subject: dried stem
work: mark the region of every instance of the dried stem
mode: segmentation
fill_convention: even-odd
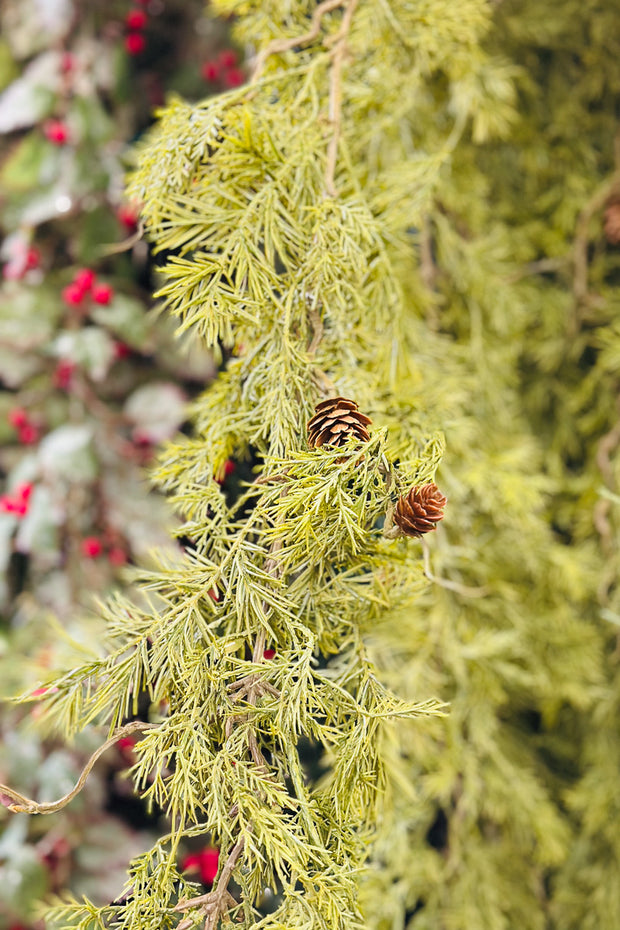
[[[549,257],[530,262],[507,277],[506,281],[510,284],[529,276],[553,272],[558,271],[567,265],[570,260],[566,255],[565,257]]]
[[[483,597],[489,593],[489,589],[487,586],[473,587],[466,586],[449,580],[441,578],[433,574],[430,565],[430,552],[427,541],[422,540],[424,574],[428,580],[446,589],[465,597],[474,598]]]
[[[174,907],[174,911],[185,911],[199,906],[206,919],[204,926],[205,930],[214,930],[220,920],[232,906],[238,904],[227,889],[235,866],[241,855],[245,844],[245,838],[241,837],[233,847],[224,865],[216,886],[212,891],[187,901],[181,901]],[[187,918],[178,924],[177,930],[185,930],[193,924],[193,918]]]
[[[313,12],[310,29],[302,35],[288,38],[275,39],[257,54],[253,71],[250,82],[252,85],[258,81],[264,68],[266,60],[273,54],[279,54],[309,43],[317,39],[320,35],[322,19],[325,14],[343,5],[344,0],[324,0]]]
[[[93,767],[103,753],[120,739],[133,733],[154,728],[158,725],[139,721],[133,721],[120,728],[101,746],[93,753],[85,766],[75,787],[67,794],[57,801],[52,802],[40,803],[28,798],[9,787],[0,783],[0,793],[20,803],[7,805],[8,809],[15,813],[46,814],[57,812],[66,806],[82,789]]]
[[[332,197],[336,197],[335,176],[338,148],[341,130],[342,112],[342,67],[347,48],[346,44],[352,21],[353,16],[358,0],[349,0],[345,9],[340,30],[333,39],[332,62],[330,77],[329,100],[329,120],[332,131],[328,146],[325,185],[327,194]]]
[[[124,252],[131,249],[143,238],[145,229],[142,219],[139,221],[138,227],[134,233],[119,243],[115,243],[102,247],[100,251],[103,256],[107,256]]]

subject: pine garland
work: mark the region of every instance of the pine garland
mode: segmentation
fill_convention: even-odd
[[[619,471],[617,278],[618,254],[608,216],[619,184],[617,14],[593,1],[564,0],[554,11],[528,0],[302,2],[217,0],[220,12],[238,14],[237,39],[257,46],[251,84],[195,106],[172,99],[139,151],[129,193],[142,202],[145,232],[164,259],[160,296],[182,331],[220,352],[223,370],[193,408],[194,434],[164,448],[156,476],[183,517],[180,537],[192,541],[182,561],[142,574],[139,604],[118,597],[104,608],[110,629],[106,654],[50,682],[47,717],[70,734],[92,722],[106,722],[114,739],[148,692],[153,716],[138,745],[132,776],[139,794],[168,812],[171,832],[133,865],[123,898],[105,908],[69,900],[51,910],[51,926],[135,930],[216,925],[228,917],[267,930],[331,928],[490,930],[616,930],[620,922],[617,830],[617,595]],[[179,871],[179,849],[193,836],[209,837],[221,850],[219,874],[208,894]],[[314,441],[339,419],[307,432],[318,404],[346,398],[363,418],[344,444]],[[217,484],[230,457],[247,462],[252,479],[232,503]],[[304,739],[320,748],[323,775],[311,779],[299,756]],[[401,533],[438,523],[444,492],[449,501],[441,527],[416,543]],[[415,509],[440,470],[430,521]],[[589,35],[595,69],[584,59],[583,35]],[[276,910],[268,914],[266,887],[274,893]],[[447,719],[433,696],[451,701]]]
[[[328,2],[319,5],[308,22],[302,5],[284,19],[263,4],[245,5],[238,32],[262,36],[251,85],[195,106],[173,100],[140,150],[128,195],[142,202],[142,223],[156,250],[167,252],[160,295],[184,332],[201,339],[227,360],[220,376],[195,406],[195,438],[172,443],[163,451],[157,477],[185,519],[179,533],[191,542],[182,561],[140,575],[142,599],[134,604],[119,596],[104,608],[109,630],[105,654],[47,683],[47,718],[69,736],[88,724],[106,722],[114,740],[147,693],[154,709],[164,708],[135,745],[134,785],[141,796],[168,814],[171,832],[131,865],[127,886],[119,900],[105,907],[66,899],[48,913],[50,925],[104,928],[215,927],[228,917],[249,928],[362,928],[357,882],[379,814],[386,778],[386,747],[396,719],[409,720],[413,730],[444,711],[430,691],[404,701],[382,683],[369,656],[364,637],[392,610],[413,603],[426,585],[419,546],[387,538],[383,526],[400,496],[433,480],[444,448],[431,386],[440,383],[440,345],[428,344],[429,385],[421,378],[420,326],[407,291],[414,225],[464,124],[449,118],[414,156],[416,114],[430,105],[421,92],[450,46],[454,73],[474,66],[488,17],[484,2],[469,0],[458,14],[441,2],[428,23],[406,4]],[[374,428],[339,445],[308,449],[306,431],[317,402],[338,395],[352,397]],[[206,895],[179,871],[178,854],[185,839],[207,836],[220,850],[220,870]],[[216,480],[230,455],[252,461],[256,477],[231,505]],[[298,753],[302,738],[321,747],[325,776],[309,783]],[[384,77],[390,68],[407,80],[405,95]],[[260,908],[268,887],[279,902],[274,914]],[[377,50],[375,30],[394,39],[387,54]]]

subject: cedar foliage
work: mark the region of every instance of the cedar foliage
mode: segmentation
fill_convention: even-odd
[[[171,832],[132,864],[124,899],[104,907],[68,900],[58,904],[48,917],[52,926],[107,927],[215,926],[228,914],[247,927],[363,927],[355,880],[365,858],[385,779],[385,744],[392,720],[436,716],[443,706],[427,692],[404,702],[380,682],[362,637],[394,606],[411,602],[424,586],[419,548],[384,537],[383,523],[397,497],[433,478],[444,448],[435,413],[424,408],[408,423],[395,393],[404,380],[423,391],[416,321],[405,293],[413,223],[452,144],[451,125],[438,134],[431,153],[414,158],[400,145],[401,183],[392,185],[395,128],[387,110],[397,99],[378,100],[384,135],[370,160],[365,152],[374,135],[375,90],[364,87],[374,48],[371,7],[331,3],[317,10],[318,39],[294,54],[265,57],[253,85],[195,106],[172,100],[140,152],[128,195],[141,201],[144,226],[157,251],[166,253],[161,294],[179,326],[226,356],[224,371],[195,406],[196,437],[165,448],[157,475],[185,519],[180,534],[191,541],[185,560],[142,575],[144,603],[130,603],[119,596],[107,606],[107,653],[55,679],[46,716],[69,735],[91,722],[107,722],[113,737],[147,691],[153,707],[167,708],[138,741],[132,775],[138,792],[170,815]],[[336,394],[352,395],[375,424],[369,439],[308,450],[305,429],[318,401]],[[221,851],[220,874],[207,898],[177,869],[180,844],[194,836],[210,836]],[[229,456],[254,462],[255,478],[237,500],[229,504],[216,480]],[[452,15],[443,31],[466,67],[486,18],[478,3],[470,3],[471,33],[463,38]],[[298,744],[302,738],[322,747],[325,775],[310,785],[300,762]],[[423,86],[423,72],[434,65],[441,51],[433,46],[420,73],[405,42],[392,63]],[[309,31],[301,8],[284,25],[293,37]],[[280,904],[272,915],[258,911],[266,887],[272,887]],[[352,117],[368,117],[369,137],[359,135]],[[401,197],[415,181],[409,206]],[[256,28],[251,15],[239,31]],[[265,647],[276,650],[274,659],[264,660]],[[388,8],[380,28],[391,29]]]
[[[237,39],[258,44],[258,72],[252,84],[197,106],[172,100],[139,153],[129,192],[142,200],[147,234],[165,258],[161,295],[181,328],[222,352],[223,371],[194,408],[195,436],[166,446],[157,475],[184,517],[183,535],[193,541],[184,562],[143,576],[144,604],[110,603],[108,654],[56,680],[48,713],[70,733],[96,719],[117,726],[132,712],[141,689],[169,709],[137,743],[136,787],[171,813],[171,833],[132,866],[126,901],[104,908],[68,901],[51,912],[51,925],[90,928],[214,927],[226,911],[248,928],[450,928],[616,928],[620,923],[616,876],[620,852],[612,818],[617,805],[617,544],[617,290],[618,254],[603,237],[603,208],[617,181],[618,13],[595,1],[564,0],[551,11],[531,0],[323,3],[218,0],[218,10],[238,13]],[[444,523],[428,545],[386,539],[380,524],[401,493],[434,479],[443,451],[442,429],[450,450],[437,479],[450,500]],[[307,450],[304,430],[318,400],[337,395],[353,397],[374,424],[369,442]],[[173,909],[198,890],[176,870],[176,852],[185,837],[211,833],[237,885],[234,901],[223,894],[230,876],[223,865],[215,896]],[[229,456],[253,462],[256,478],[232,505],[214,482]],[[325,774],[309,782],[297,752],[301,736],[322,746]],[[266,884],[278,893],[276,913],[259,911]],[[433,694],[451,702],[448,719],[437,717]],[[370,869],[361,871],[373,836]]]

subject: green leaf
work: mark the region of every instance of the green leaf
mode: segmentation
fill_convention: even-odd
[[[89,425],[63,425],[46,435],[40,443],[38,453],[43,472],[54,478],[58,478],[73,482],[90,482],[98,475],[98,462],[92,446],[93,430]]]
[[[114,342],[108,333],[102,328],[93,326],[76,331],[66,331],[62,333],[54,340],[53,351],[58,357],[72,361],[84,369],[94,382],[100,382],[105,379],[115,359],[115,351]]]
[[[39,56],[25,68],[21,76],[8,86],[0,96],[0,133],[6,133],[25,128],[38,122],[45,116],[52,112],[54,101],[54,93],[60,88],[60,52],[48,51]]]
[[[91,311],[91,318],[101,326],[113,333],[129,345],[144,352],[149,352],[149,321],[143,304],[136,299],[121,293],[116,293],[114,298],[108,306],[98,306]]]
[[[124,412],[127,418],[134,426],[134,435],[153,443],[158,443],[173,436],[187,417],[186,400],[184,393],[177,385],[167,382],[161,382],[142,386],[132,393],[125,404]]]

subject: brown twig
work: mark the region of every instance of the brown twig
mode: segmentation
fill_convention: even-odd
[[[331,127],[331,134],[328,146],[325,182],[325,187],[328,195],[336,198],[335,176],[338,148],[341,130],[342,112],[342,67],[347,48],[347,39],[351,26],[353,16],[358,0],[349,0],[346,6],[340,29],[328,44],[333,44],[332,55],[332,64],[330,74],[328,119]]]
[[[245,837],[242,836],[236,843],[229,854],[218,880],[216,888],[209,892],[187,901],[180,901],[172,910],[182,912],[192,908],[199,907],[205,918],[204,930],[214,930],[220,918],[226,914],[230,907],[234,907],[237,903],[228,890],[228,886],[235,866],[242,853],[245,843]],[[187,918],[179,923],[176,930],[185,930],[193,925],[193,918]]]
[[[314,306],[309,312],[308,316],[313,334],[312,339],[308,347],[307,353],[310,358],[314,356],[323,336],[324,329],[320,314]]]
[[[119,243],[115,243],[101,247],[100,251],[102,255],[107,256],[121,253],[132,249],[142,238],[144,234],[144,225],[142,220],[140,220],[137,230],[128,237]]]
[[[528,276],[558,271],[569,263],[570,259],[567,255],[563,257],[548,257],[531,262],[527,264],[507,277],[506,281],[510,284],[518,281]]]
[[[215,930],[219,920],[237,903],[228,890],[228,885],[235,866],[244,848],[245,839],[242,835],[229,854],[214,890],[191,900],[179,902],[174,911],[184,911],[198,906],[205,919],[204,930]],[[264,692],[280,698],[280,692],[269,683],[264,681],[256,674],[250,674],[228,685],[227,689],[234,701],[246,700],[247,704],[254,705]],[[253,761],[259,770],[267,773],[269,769],[259,746],[255,730],[250,726],[247,735],[248,748]],[[275,540],[271,546],[265,564],[266,571],[274,577],[280,577],[281,571],[276,555],[283,545],[283,540]],[[263,661],[266,642],[266,632],[262,627],[258,633],[253,647],[252,662],[256,665]],[[241,712],[228,717],[225,727],[225,736],[230,737],[235,725],[244,719],[245,714]],[[187,930],[194,922],[194,918],[187,918],[178,925],[177,930]],[[285,487],[281,493],[286,494]],[[247,827],[251,829],[251,822]]]
[[[472,587],[466,586],[456,582],[441,578],[433,574],[430,564],[430,552],[427,541],[422,540],[424,575],[428,580],[446,589],[465,597],[474,598],[483,597],[490,592],[488,586]]]
[[[139,721],[133,721],[120,728],[103,744],[92,754],[85,766],[74,788],[67,794],[58,800],[53,802],[40,803],[28,798],[11,788],[0,783],[0,793],[5,795],[20,803],[7,805],[9,811],[16,813],[47,814],[57,812],[66,806],[82,789],[93,767],[103,753],[120,739],[132,733],[154,728],[158,725]]]
[[[275,39],[257,54],[254,67],[249,84],[254,84],[259,80],[267,60],[271,55],[283,53],[299,46],[305,45],[317,39],[320,35],[322,19],[324,15],[343,5],[344,0],[325,0],[316,7],[312,16],[310,28],[307,32],[301,35],[288,38]]]

